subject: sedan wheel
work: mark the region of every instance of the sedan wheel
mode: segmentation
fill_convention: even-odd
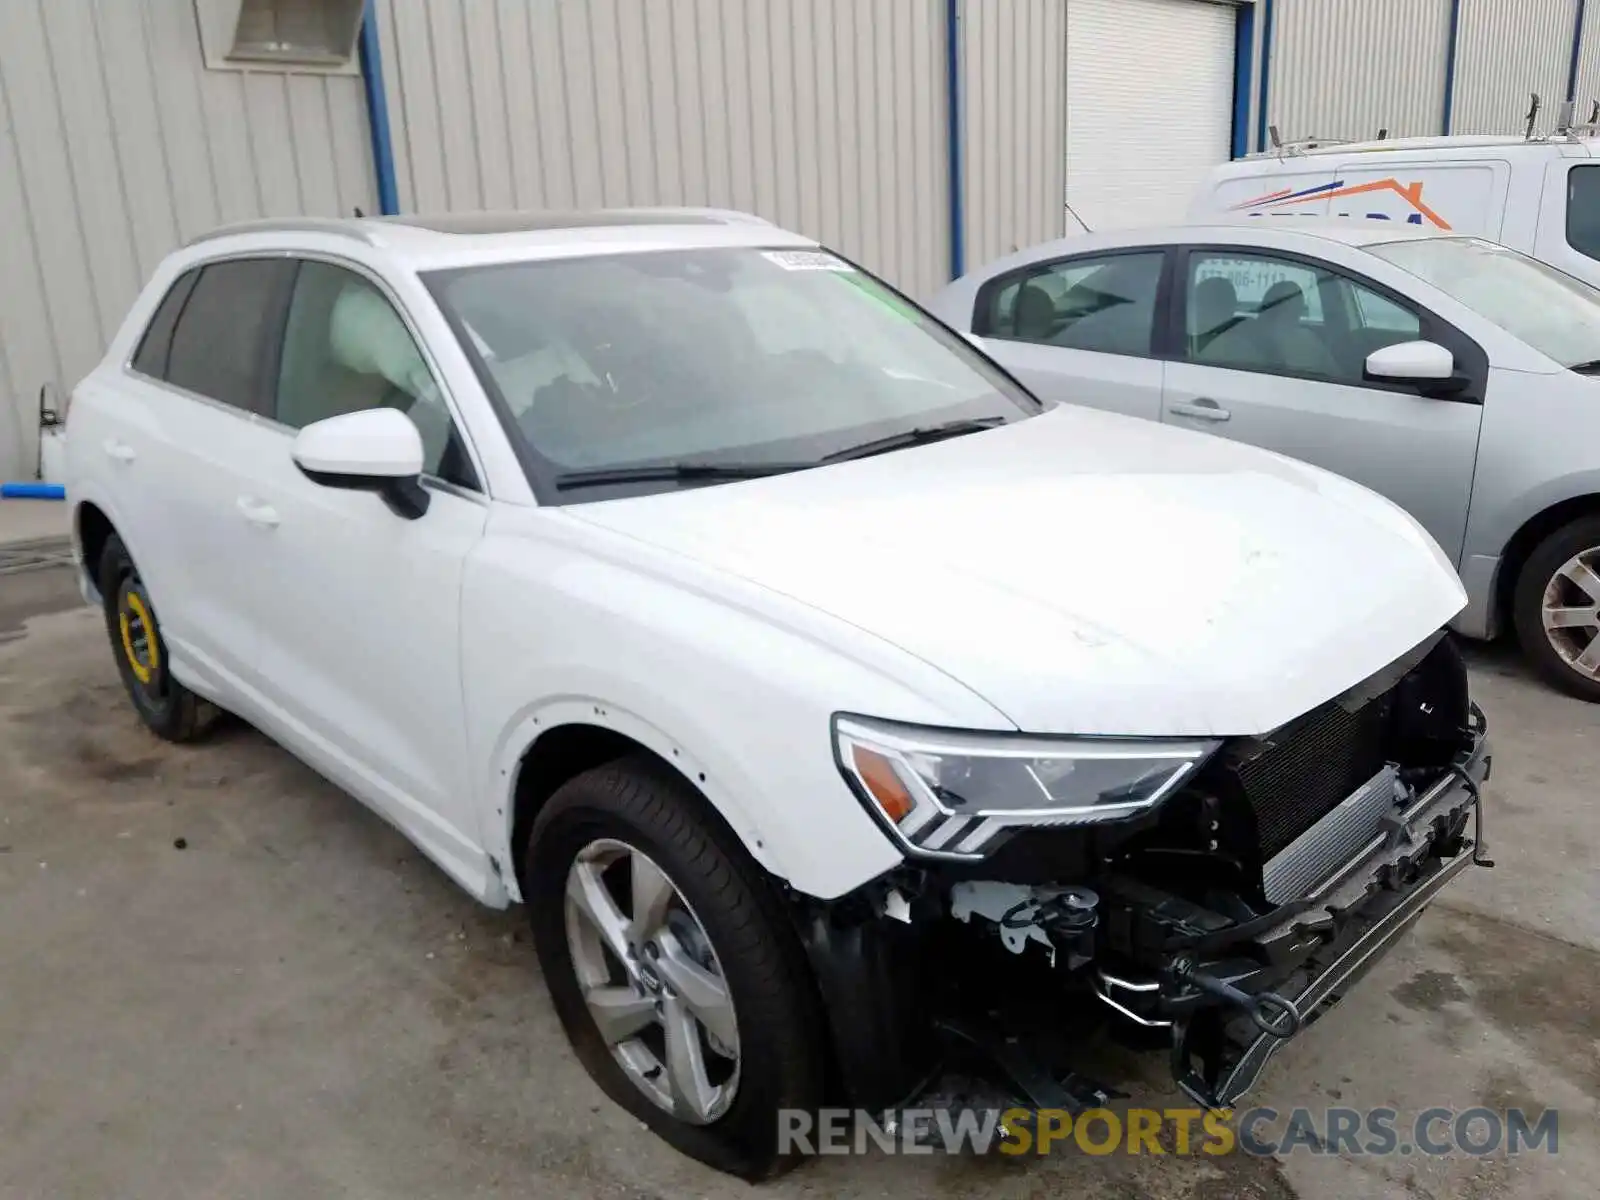
[[[573,860],[568,876],[565,901],[567,944],[585,1002],[605,1043],[628,1079],[656,1105],[680,1120],[702,1126],[720,1118],[733,1103],[739,1084],[739,1034],[734,1008],[720,963],[704,927],[670,878],[649,856],[625,842],[604,837],[588,843]]]
[[[1596,569],[1600,560],[1600,548],[1591,548],[1571,557],[1550,578],[1545,588],[1541,605],[1541,622],[1550,645],[1560,659],[1574,670],[1591,679],[1600,679],[1600,572]]]
[[[1600,703],[1600,517],[1584,517],[1554,531],[1538,544],[1523,564],[1513,593],[1512,614],[1518,637],[1530,661],[1552,684],[1569,694]]]

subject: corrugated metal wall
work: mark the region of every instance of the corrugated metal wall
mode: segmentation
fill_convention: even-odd
[[[949,266],[944,0],[377,0],[402,207],[410,210],[708,203],[752,210],[836,245],[918,295],[942,285]],[[376,206],[360,80],[354,76],[206,70],[193,0],[0,0],[0,405],[0,476],[31,466],[34,404],[42,382],[69,384],[94,362],[142,280],[169,247],[217,223],[260,215],[343,212]],[[1063,232],[1068,6],[1073,0],[963,0],[961,26],[966,261],[971,265]],[[1425,133],[1440,128],[1450,0],[1275,0],[1267,113],[1286,137]],[[1545,96],[1547,129],[1565,92],[1577,0],[1461,0],[1454,131],[1519,132],[1530,90]],[[1582,116],[1600,92],[1600,5],[1591,5],[1577,89]],[[224,0],[197,0],[203,15],[232,9]]]
[[[374,208],[371,160],[359,78],[204,70],[194,0],[0,0],[0,476],[32,475],[36,452],[36,402],[42,383],[69,387],[97,361],[133,298],[163,254],[187,238],[223,222],[263,215],[348,212],[355,205]]]
[[[944,5],[938,0],[443,0],[381,0],[379,8],[402,208],[421,210],[650,204],[723,206],[749,210],[832,244],[914,294],[926,295],[946,280],[948,233],[944,99]]]
[[[1538,127],[1547,131],[1553,124],[1560,101],[1565,97],[1575,21],[1577,0],[1463,0],[1460,21],[1453,133],[1521,133],[1531,93],[1537,92],[1544,100]]]
[[[1587,5],[1582,36],[1580,61],[1575,91],[1576,107],[1576,119],[1581,122],[1588,121],[1596,101],[1600,101],[1600,3]]]
[[[1451,0],[1276,0],[1268,96],[1268,118],[1286,141],[1313,137],[1372,138],[1386,127],[1391,137],[1442,133],[1445,63],[1448,51]]]
[[[1065,228],[1065,176],[1066,0],[965,0],[961,20],[961,38],[965,176],[965,251],[968,267],[976,267],[1009,251],[1063,235]]]

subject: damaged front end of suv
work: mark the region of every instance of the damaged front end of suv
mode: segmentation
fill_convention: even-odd
[[[1483,714],[1469,699],[1465,667],[1451,639],[1441,632],[1356,686],[1264,736],[1205,739],[1074,739],[958,733],[838,716],[834,724],[840,771],[905,853],[905,865],[838,901],[803,907],[801,928],[832,1023],[840,1086],[854,1103],[876,1109],[908,1104],[948,1071],[986,1075],[1027,1108],[1087,1108],[1107,1094],[1077,1069],[1076,1055],[1104,1018],[1146,1045],[1165,1046],[1176,1085],[1205,1108],[1230,1108],[1253,1086],[1272,1054],[1323,1012],[1408,929],[1430,900],[1465,868],[1484,860],[1479,789],[1491,769]]]

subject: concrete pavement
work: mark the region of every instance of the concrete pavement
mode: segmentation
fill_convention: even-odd
[[[0,1199],[576,1196],[604,1200],[749,1197],[752,1189],[681,1158],[624,1116],[591,1085],[562,1040],[518,913],[478,908],[381,821],[249,729],[233,727],[203,746],[174,749],[143,733],[121,694],[98,613],[78,608],[69,573],[59,568],[0,579]],[[890,1196],[1334,1200],[1374,1197],[1547,1200],[1592,1195],[1600,1175],[1600,895],[1595,882],[1600,846],[1600,712],[1529,681],[1509,654],[1478,654],[1473,674],[1498,749],[1489,810],[1495,871],[1472,871],[1345,1003],[1278,1058],[1256,1100],[1286,1112],[1295,1105],[1560,1107],[1560,1154],[1506,1159],[1289,1155],[1288,1159],[1058,1156],[1045,1160],[879,1158],[819,1160],[760,1190],[772,1198]],[[1092,1064],[1146,1105],[1182,1105],[1156,1063],[1101,1046]]]
[[[70,506],[63,501],[0,499],[0,547],[12,543],[67,536],[70,526]]]

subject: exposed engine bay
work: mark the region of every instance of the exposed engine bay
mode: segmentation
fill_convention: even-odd
[[[1262,737],[1227,739],[1184,784],[1150,812],[1102,826],[1021,830],[978,863],[907,864],[842,901],[806,912],[802,929],[833,1018],[842,1083],[859,1104],[900,1104],[956,1060],[986,1059],[1013,1096],[1032,1107],[1085,1107],[1106,1091],[1076,1074],[1071,1047],[1102,1025],[1165,1045],[1176,1084],[1205,1108],[1229,1107],[1254,1084],[1272,1053],[1322,1013],[1403,934],[1437,892],[1468,864],[1483,864],[1479,788],[1490,768],[1484,718],[1469,699],[1464,663],[1443,632],[1344,694]]]

